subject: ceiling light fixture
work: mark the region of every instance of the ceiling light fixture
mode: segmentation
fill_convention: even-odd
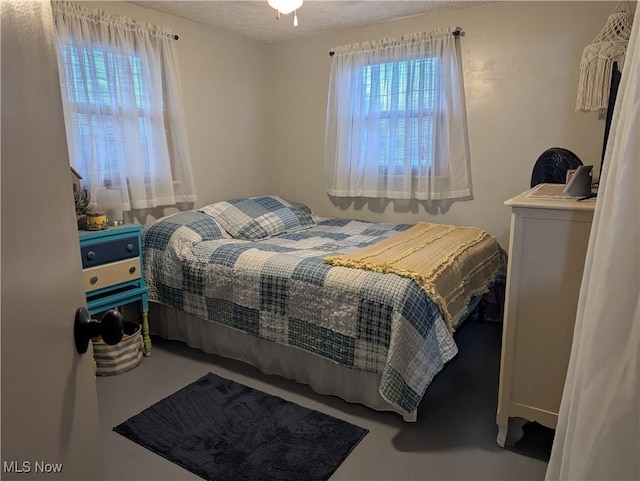
[[[298,26],[297,9],[301,7],[303,3],[303,0],[268,0],[268,4],[278,12],[276,18],[279,19],[281,14],[288,14],[294,11],[294,26]]]

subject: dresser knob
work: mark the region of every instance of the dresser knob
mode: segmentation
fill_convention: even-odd
[[[130,243],[126,245],[126,249],[128,252],[132,252],[134,248],[133,244],[131,243]]]
[[[136,268],[137,267],[134,266],[130,267],[129,272],[130,274],[134,274],[136,272]]]
[[[89,260],[93,260],[95,257],[95,252],[93,251],[88,251],[86,255],[87,259]]]
[[[90,283],[91,285],[95,285],[98,281],[98,277],[96,276],[94,276],[90,278]]]

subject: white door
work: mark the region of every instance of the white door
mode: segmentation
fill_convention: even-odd
[[[1,245],[1,413],[2,479],[29,479],[100,480],[105,476],[95,382],[90,355],[78,355],[74,348],[73,326],[76,309],[85,305],[82,283],[81,267],[57,68],[56,64],[49,2],[40,0],[1,0]]]

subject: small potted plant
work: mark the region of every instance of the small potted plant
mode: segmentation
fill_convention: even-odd
[[[87,190],[83,188],[74,191],[75,206],[78,225],[78,229],[85,230],[103,230],[108,228],[108,220],[105,212],[93,211],[89,209],[89,198]]]
[[[88,194],[86,189],[78,189],[74,191],[75,206],[77,221],[78,229],[83,230],[86,228],[87,220],[87,215],[89,203]]]

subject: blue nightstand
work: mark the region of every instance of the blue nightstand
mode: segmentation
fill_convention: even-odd
[[[83,275],[88,311],[91,315],[122,306],[136,301],[140,301],[142,317],[142,332],[144,344],[144,356],[151,356],[151,342],[149,334],[148,313],[148,289],[144,281],[143,269],[141,233],[143,225],[123,225],[99,231],[79,231],[79,239],[82,259]]]

